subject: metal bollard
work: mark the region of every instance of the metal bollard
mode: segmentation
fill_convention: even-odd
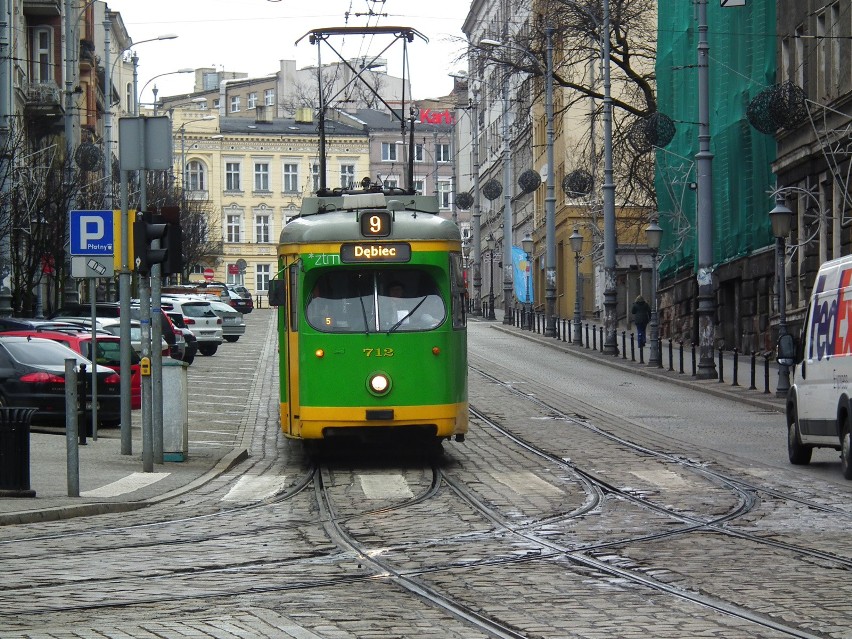
[[[733,377],[732,386],[738,386],[738,349],[734,347],[733,352]]]
[[[631,332],[630,339],[631,361],[636,361],[635,358],[635,347],[634,334],[632,333]]]
[[[750,379],[751,383],[749,389],[750,390],[756,390],[756,354],[753,350],[750,357]]]
[[[669,365],[668,370],[670,371],[674,371],[673,362],[673,342],[672,338],[669,338]]]
[[[77,372],[75,366],[77,360],[70,358],[65,360],[65,378],[66,382],[65,395],[66,417],[65,421],[66,429],[66,463],[67,491],[69,497],[80,497],[79,474],[79,453],[77,432],[78,426],[78,412],[79,408],[78,395]]]
[[[644,358],[644,345],[640,345],[639,348],[639,361],[640,365],[645,363]]]
[[[571,341],[571,337],[570,333],[571,327],[571,323],[563,319],[562,322],[562,342]],[[566,338],[566,328],[567,330],[567,341]]]
[[[590,324],[586,323],[585,328],[585,346],[588,350],[589,346],[589,325]]]
[[[602,325],[600,328],[600,351],[604,353],[604,341],[605,343],[604,334],[604,328]]]
[[[622,354],[622,358],[626,360],[627,355],[626,354],[626,331],[622,330],[622,349],[621,347]]]
[[[679,373],[684,375],[684,359],[683,344],[684,344],[683,340],[679,340]]]
[[[696,347],[695,343],[691,343],[692,359],[692,376],[695,377],[697,376],[697,372],[696,351]]]
[[[720,346],[719,351],[719,375],[718,382],[723,384],[724,380],[724,365],[723,354],[723,350]]]
[[[78,417],[79,439],[80,445],[87,445],[88,423],[86,419],[87,385],[86,364],[80,364],[80,368],[78,376],[78,382],[79,386],[78,393]]]
[[[596,327],[593,327],[592,336],[592,350],[597,350],[597,331]]]
[[[764,394],[770,394],[769,367],[769,355],[768,352],[765,356],[764,365],[764,386],[765,384]]]

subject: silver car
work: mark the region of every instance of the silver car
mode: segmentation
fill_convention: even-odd
[[[183,315],[184,322],[189,330],[197,337],[198,352],[205,356],[210,356],[216,353],[219,345],[223,342],[222,319],[214,312],[210,302],[205,300],[191,299],[172,297],[168,298],[164,297],[161,303],[163,310],[179,312]]]
[[[229,304],[223,302],[210,300],[210,304],[214,311],[222,320],[222,331],[224,340],[228,342],[236,342],[240,336],[245,335],[246,326],[243,318],[243,314],[236,310]]]

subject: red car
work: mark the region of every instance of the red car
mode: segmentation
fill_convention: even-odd
[[[32,337],[47,339],[64,344],[75,352],[92,361],[92,336],[91,331],[87,331],[67,329],[56,329],[41,330],[28,330],[6,331],[1,335]],[[97,334],[96,363],[120,373],[120,338],[111,334],[101,332]],[[136,410],[141,408],[141,389],[140,358],[132,348],[130,353],[131,369],[131,409]]]

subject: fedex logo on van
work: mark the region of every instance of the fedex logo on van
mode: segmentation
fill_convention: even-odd
[[[841,270],[836,287],[836,294],[822,295],[828,283],[828,276],[824,274],[818,277],[814,291],[814,308],[811,316],[810,339],[808,346],[808,359],[821,360],[826,357],[831,356],[852,354],[852,269]]]

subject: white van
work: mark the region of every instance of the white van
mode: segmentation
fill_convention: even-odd
[[[845,479],[852,479],[852,393],[849,388],[852,375],[852,255],[823,263],[817,275],[804,326],[804,335],[799,347],[786,409],[788,450],[789,459],[792,464],[808,464],[814,447],[829,447],[840,451],[842,470]]]

